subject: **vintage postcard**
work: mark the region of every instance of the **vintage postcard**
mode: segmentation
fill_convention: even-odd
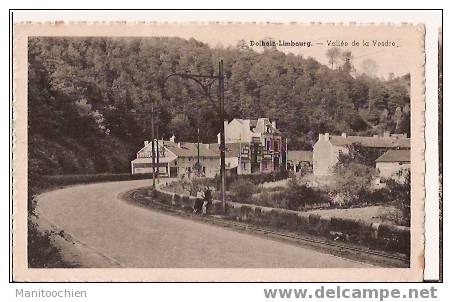
[[[424,181],[425,169],[424,24],[339,24],[200,22],[23,23],[13,25],[13,135],[12,270],[15,281],[422,281],[424,262]]]

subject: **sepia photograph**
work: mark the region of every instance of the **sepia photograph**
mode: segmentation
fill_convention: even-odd
[[[78,275],[79,269],[161,269],[155,275],[150,271],[124,278],[128,281],[224,280],[219,274],[199,273],[199,269],[221,269],[227,280],[265,280],[281,269],[296,269],[293,274],[288,273],[280,280],[416,280],[422,277],[423,169],[423,27],[419,25],[327,25],[232,23],[195,24],[34,24],[16,24],[16,38],[23,50],[17,50],[16,56],[24,55],[16,73],[18,81],[23,84],[15,106],[17,123],[16,146],[24,169],[14,173],[23,182],[14,185],[21,192],[14,204],[14,214],[21,217],[14,227],[18,235],[15,258],[21,280],[54,280],[61,271],[68,280],[119,280],[121,273],[98,277]],[[163,269],[198,269],[190,276],[164,275]],[[250,275],[226,275],[229,269],[258,269]],[[367,272],[359,277],[348,274],[357,271]],[[269,275],[258,276],[261,269]]]

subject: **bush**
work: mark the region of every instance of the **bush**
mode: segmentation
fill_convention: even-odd
[[[230,189],[233,201],[244,203],[249,203],[249,201],[254,193],[257,192],[257,186],[252,182],[248,180],[237,180],[230,185]]]
[[[381,189],[369,190],[369,189],[359,192],[359,196],[360,204],[363,205],[375,205],[388,204],[393,202],[393,199],[391,198],[389,190],[386,188],[379,188]]]
[[[210,178],[193,178],[191,179],[180,179],[172,182],[166,185],[165,190],[180,194],[195,196],[197,195],[197,192],[204,191],[206,186],[213,187],[215,184],[214,180]],[[215,199],[216,197],[216,192],[212,192]]]
[[[204,191],[207,186],[210,187],[215,185],[214,180],[210,178],[194,178],[189,181],[188,184],[188,190],[192,196],[196,196],[197,192]]]
[[[330,203],[330,199],[325,192],[320,190],[309,187],[303,184],[299,184],[296,179],[291,179],[288,184],[288,186],[285,190],[281,192],[282,207],[291,210],[301,210],[307,205]]]
[[[225,181],[226,179],[226,189],[230,191],[230,185],[238,181],[247,181],[251,182],[256,185],[261,184],[267,182],[272,182],[284,179],[289,178],[289,172],[286,170],[277,171],[266,173],[257,173],[241,175],[227,175]],[[215,184],[219,190],[221,183],[221,179],[218,174],[215,178]]]
[[[60,251],[52,243],[52,233],[48,231],[44,232],[39,231],[37,225],[34,221],[36,218],[36,201],[34,196],[36,188],[32,186],[29,186],[28,191],[28,198],[27,202],[28,206],[27,225],[27,256],[28,266],[31,268],[48,268],[69,267],[74,265],[70,265],[63,260]],[[34,180],[35,175],[32,173],[28,176]]]
[[[287,188],[281,188],[278,190],[274,189],[271,191],[264,189],[248,202],[261,206],[294,210],[298,211],[303,210],[308,206],[314,206],[322,204],[330,204],[331,201],[326,192],[301,184],[295,179],[291,179],[288,184]]]
[[[401,210],[402,214],[400,224],[406,226],[410,226],[411,210],[411,177],[410,172],[408,172],[403,182],[401,183],[395,181],[391,179],[387,181],[386,186],[389,192],[391,199],[395,201],[395,206]]]
[[[364,192],[369,190],[373,179],[376,174],[376,169],[367,165],[363,164],[356,158],[352,157],[352,155],[344,154],[340,154],[338,163],[334,166],[334,181],[331,192],[340,200],[340,205],[351,206],[360,202],[360,195]]]
[[[74,267],[74,265],[67,263],[63,260],[59,249],[56,248],[52,243],[52,232],[48,231],[41,233],[38,229],[36,224],[29,219],[28,222],[28,230],[27,234],[28,238],[27,251],[28,263],[28,267],[33,268],[63,268]]]

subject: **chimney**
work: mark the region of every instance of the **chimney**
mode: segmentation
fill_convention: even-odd
[[[276,129],[277,129],[276,126],[276,121],[272,121],[271,123],[273,128]]]
[[[345,138],[347,137],[347,135],[344,131],[341,136]]]
[[[145,142],[144,140],[144,146],[147,146],[149,143],[150,142],[146,140]]]
[[[318,141],[319,140],[320,142],[323,138],[323,134],[319,133]]]
[[[390,132],[388,131],[384,131],[383,137],[384,136],[386,138],[390,137]]]
[[[219,146],[221,143],[221,135],[219,132],[217,135],[217,140]]]
[[[325,133],[324,135],[325,141],[329,141],[329,133]]]
[[[177,144],[180,149],[181,147],[181,142],[178,142]]]
[[[174,144],[175,140],[175,135],[172,135],[170,138],[170,142],[173,142]]]

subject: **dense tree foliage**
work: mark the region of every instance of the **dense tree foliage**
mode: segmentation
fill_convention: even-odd
[[[199,85],[190,80],[172,77],[165,81],[168,74],[175,72],[213,74],[217,72],[218,60],[224,59],[225,81],[225,109],[228,118],[249,118],[268,117],[277,121],[278,126],[289,139],[289,148],[311,148],[319,132],[362,134],[375,134],[387,130],[394,132],[409,132],[409,75],[384,80],[354,73],[352,53],[334,56],[334,70],[310,58],[285,53],[270,47],[259,53],[247,48],[239,40],[236,46],[227,48],[212,48],[198,40],[162,37],[148,38],[56,38],[38,37],[29,39],[29,166],[31,170],[44,174],[128,172],[130,161],[145,140],[149,140],[151,131],[150,120],[151,104],[154,104],[158,136],[167,138],[174,134],[180,140],[195,141],[198,126],[202,142],[214,142],[221,125],[215,110],[218,87],[216,83],[212,86],[213,102],[207,99]]]

